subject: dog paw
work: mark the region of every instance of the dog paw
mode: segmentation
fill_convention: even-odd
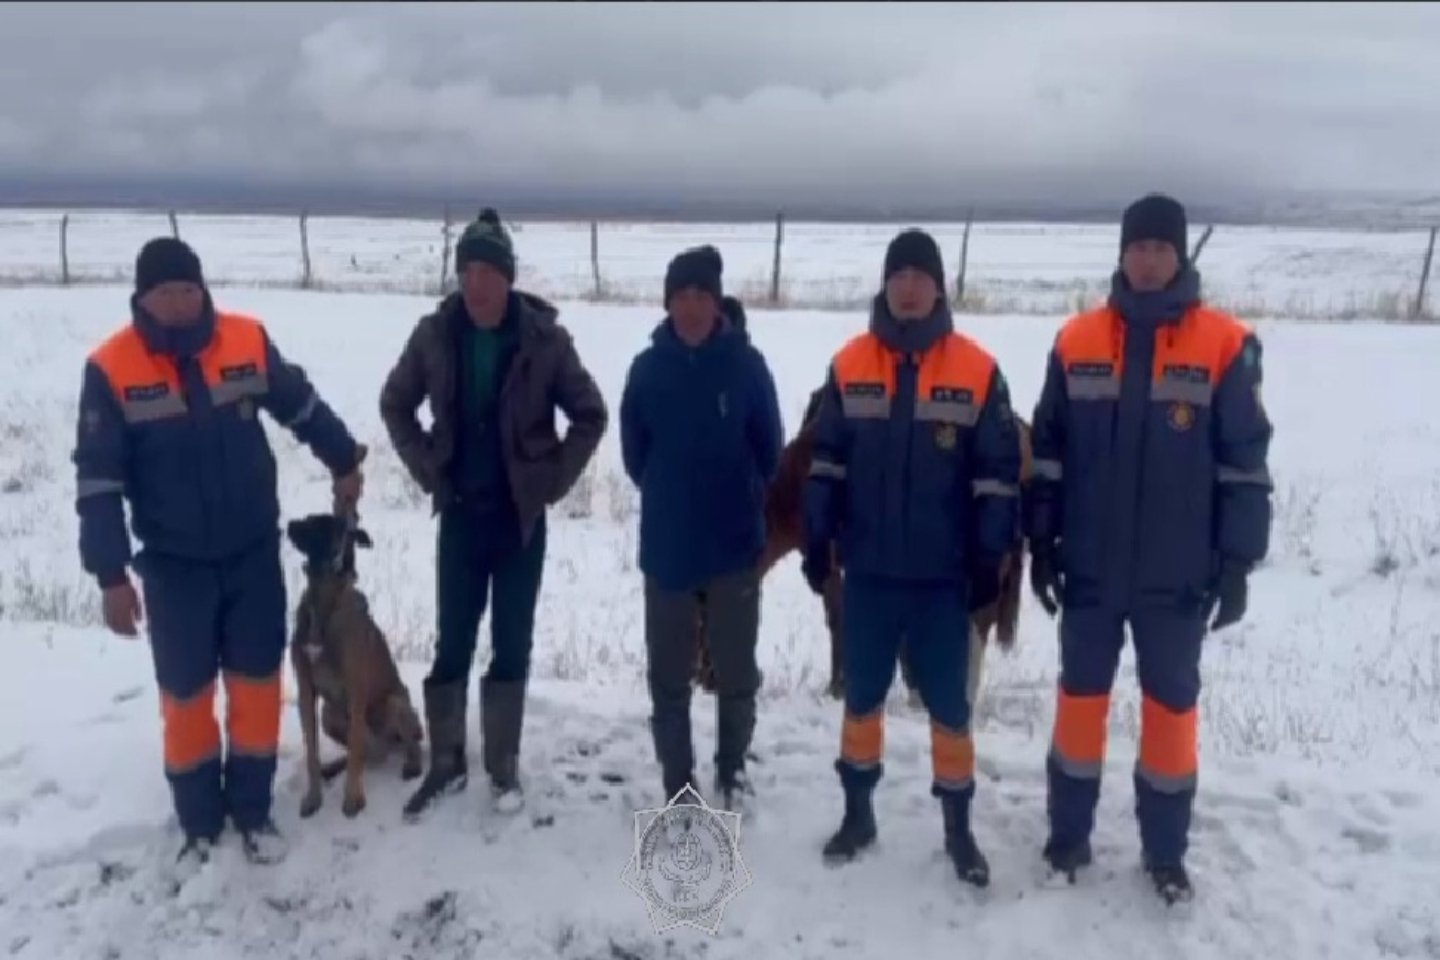
[[[317,789],[308,791],[302,800],[299,813],[302,818],[308,818],[312,816],[319,810],[322,805],[322,793]]]
[[[363,793],[347,794],[342,805],[342,813],[348,818],[353,818],[363,811],[366,805],[366,800]]]

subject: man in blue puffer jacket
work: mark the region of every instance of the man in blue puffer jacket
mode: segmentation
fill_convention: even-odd
[[[646,639],[654,742],[667,800],[695,781],[689,713],[698,605],[705,602],[717,685],[716,787],[727,809],[751,792],[743,762],[753,733],[759,674],[755,659],[761,594],[756,566],[765,542],[764,501],[766,487],[778,467],[783,432],[774,381],[763,356],[749,341],[742,304],[721,291],[722,259],[712,246],[683,251],[670,263],[665,280],[666,319],[653,332],[651,345],[636,357],[628,374],[619,411],[624,468],[641,493],[639,564],[645,577]]]

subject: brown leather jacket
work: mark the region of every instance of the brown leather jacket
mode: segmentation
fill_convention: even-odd
[[[557,321],[558,309],[540,297],[518,291],[520,341],[501,391],[500,427],[508,477],[526,543],[546,508],[558,502],[572,488],[597,448],[608,424],[608,410],[597,384],[578,358],[570,333]],[[391,441],[410,474],[431,497],[436,513],[455,498],[447,472],[454,453],[459,407],[458,343],[467,317],[459,293],[453,293],[419,321],[380,391],[380,412]],[[416,416],[421,403],[428,400],[434,425],[426,432]],[[557,405],[570,424],[563,441],[556,434],[554,414]]]

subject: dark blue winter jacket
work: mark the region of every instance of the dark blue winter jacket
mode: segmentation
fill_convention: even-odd
[[[84,367],[74,454],[82,566],[105,586],[122,582],[132,551],[122,502],[128,499],[134,533],[147,550],[183,560],[222,561],[278,534],[279,513],[275,462],[257,411],[266,410],[309,447],[336,476],[354,469],[358,447],[344,425],[317,395],[302,369],[285,361],[257,320],[234,313],[216,313],[207,293],[204,317],[196,327],[162,328],[132,300],[132,324],[113,335],[89,356]]]
[[[951,583],[964,590],[973,571],[998,569],[1002,556],[1019,541],[1020,445],[1005,378],[990,353],[954,330],[950,311],[942,302],[927,319],[900,323],[891,317],[882,297],[875,298],[869,332],[853,338],[834,356],[823,392],[814,435],[814,452],[805,494],[805,525],[811,545],[836,541],[846,572],[920,583]]]
[[[1271,483],[1266,460],[1272,429],[1261,401],[1261,347],[1254,333],[1235,318],[1201,303],[1198,274],[1188,268],[1163,292],[1136,294],[1117,271],[1108,305],[1071,318],[1060,331],[1048,358],[1047,374],[1034,415],[1032,441],[1035,471],[1026,529],[1033,546],[1057,545],[1067,606],[1106,605],[1122,610],[1139,603],[1195,605],[1212,586],[1225,559],[1247,570],[1266,555],[1271,519]]]
[[[621,447],[625,471],[641,492],[639,564],[642,572],[665,590],[693,590],[716,577],[742,570],[758,562],[766,536],[764,514],[765,490],[777,470],[784,434],[774,382],[766,361],[743,330],[743,312],[736,301],[726,297],[727,316],[710,337],[694,349],[679,339],[667,317],[653,332],[651,345],[635,358],[628,373],[620,406]]]

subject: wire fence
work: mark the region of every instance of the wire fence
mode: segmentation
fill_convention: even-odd
[[[133,211],[0,210],[0,285],[129,284],[138,247],[158,233],[183,237],[198,250],[211,284],[436,296],[454,287],[453,251],[462,221],[339,217],[210,215]],[[520,221],[507,223],[516,246],[519,285],[548,298],[659,306],[666,263],[680,250],[706,242],[718,247],[724,258],[726,290],[757,306],[845,310],[864,306],[880,287],[885,246],[903,224],[789,222],[779,214],[768,223],[676,223],[605,221]],[[1207,300],[1247,316],[1307,319],[1435,320],[1428,294],[1438,230],[1350,230],[1214,225],[1192,227],[1192,258],[1201,269]],[[948,290],[958,311],[975,313],[1055,314],[1085,307],[1103,298],[1118,260],[1118,225],[964,222],[925,224],[945,252]]]

